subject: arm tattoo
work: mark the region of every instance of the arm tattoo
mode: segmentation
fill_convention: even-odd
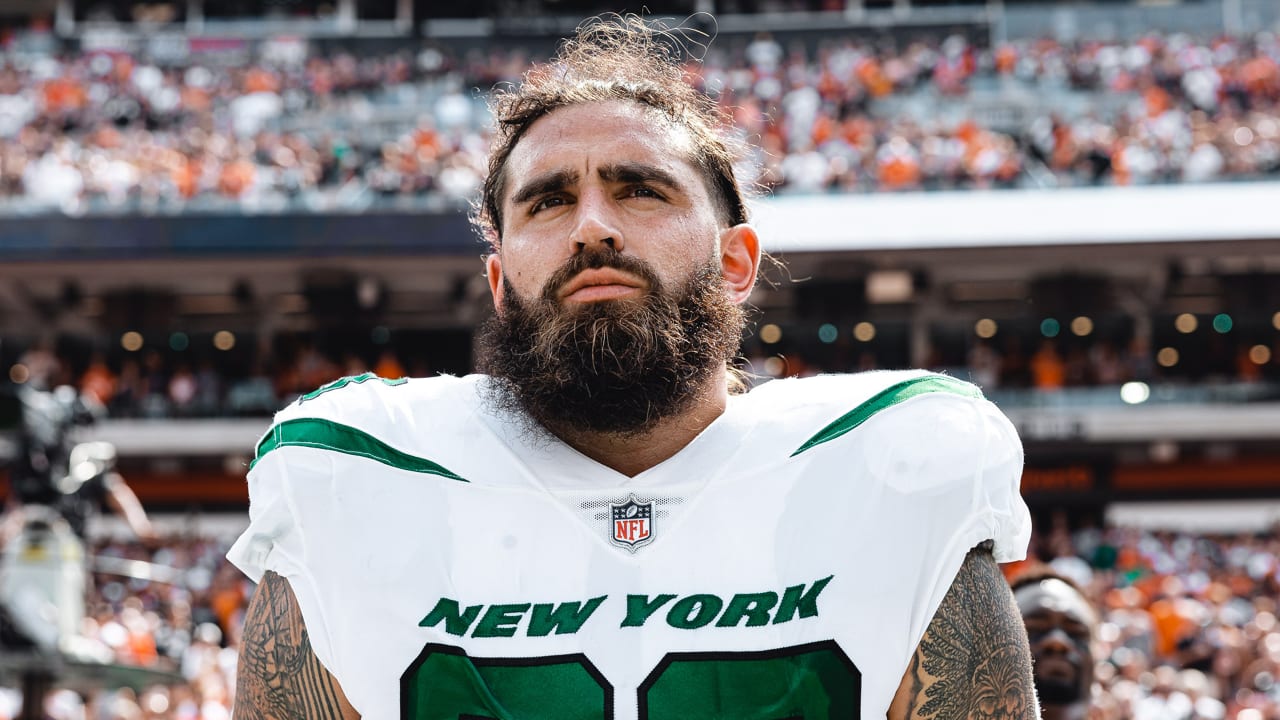
[[[989,542],[972,549],[918,646],[909,669],[911,684],[907,717],[934,720],[953,720],[976,718],[983,720],[1034,720],[1037,712],[1032,677],[1032,664],[1024,625],[1007,584],[991,554]]]
[[[314,655],[297,601],[286,580],[273,572],[266,572],[247,609],[237,672],[237,690],[234,711],[235,720],[284,720],[305,717],[309,720],[342,720],[355,714],[347,714],[349,706],[332,676]]]

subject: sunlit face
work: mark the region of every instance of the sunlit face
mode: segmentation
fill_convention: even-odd
[[[1020,588],[1014,595],[1025,623],[1034,663],[1034,677],[1041,702],[1047,705],[1068,704],[1088,699],[1093,677],[1093,658],[1091,643],[1097,615],[1086,599],[1070,585],[1057,579],[1047,579]]]
[[[738,350],[745,322],[741,306],[753,288],[761,254],[754,230],[745,223],[726,228],[719,220],[703,174],[695,167],[691,135],[659,112],[631,101],[612,101],[558,108],[533,123],[509,154],[498,193],[502,235],[497,251],[487,259],[488,277],[497,312],[480,330],[478,365],[496,380],[489,396],[495,407],[532,421],[562,438],[577,434],[641,435],[659,430],[662,424],[726,392],[726,364]]]
[[[630,101],[610,101],[559,108],[533,123],[511,152],[506,164],[501,195],[502,234],[500,251],[488,260],[489,280],[500,312],[506,284],[524,299],[543,295],[548,278],[573,255],[607,246],[646,263],[666,287],[678,287],[710,262],[723,264],[727,290],[735,303],[744,301],[754,281],[758,255],[754,233],[745,225],[726,229],[720,221],[703,175],[693,161],[693,145],[688,133],[652,109]],[[612,267],[584,271],[553,290],[565,305],[638,297],[647,290],[643,279]]]

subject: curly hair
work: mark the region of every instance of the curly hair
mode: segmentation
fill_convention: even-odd
[[[748,220],[743,191],[732,167],[740,154],[735,143],[720,132],[728,124],[712,99],[689,84],[680,63],[689,35],[698,31],[647,23],[641,16],[608,14],[586,20],[577,29],[575,36],[564,41],[551,62],[528,70],[519,86],[494,92],[489,104],[497,126],[480,200],[472,219],[481,235],[496,249],[502,238],[501,199],[506,187],[505,166],[514,148],[535,121],[560,107],[625,99],[657,110],[676,126],[684,128],[693,142],[693,162],[702,172],[722,222],[732,226]]]

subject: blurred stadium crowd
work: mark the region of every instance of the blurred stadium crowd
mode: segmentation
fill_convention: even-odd
[[[752,157],[754,182],[777,193],[843,192],[1111,185],[1255,179],[1280,176],[1280,39],[1272,34],[1208,38],[1153,33],[1129,42],[1020,41],[989,47],[956,35],[935,42],[829,37],[814,47],[786,44],[768,35],[717,41],[690,74],[728,113]],[[466,205],[481,181],[490,134],[482,91],[518,77],[537,56],[532,48],[455,50],[429,45],[371,57],[335,52],[264,54],[246,65],[201,58],[175,64],[124,53],[33,55],[0,49],[0,214],[27,211],[358,210],[377,203]],[[1092,528],[1072,531],[1060,517],[1037,532],[1031,552],[1080,584],[1101,611],[1094,720],[1261,720],[1280,717],[1280,532],[1228,537]],[[60,690],[48,699],[51,720],[230,720],[240,626],[253,585],[224,560],[225,541],[182,535],[151,544],[110,540],[94,548],[100,556],[148,561],[182,571],[177,585],[96,574],[84,630],[126,663],[177,668],[188,680],[184,686],[83,696]],[[73,384],[121,417],[268,415],[291,398],[343,375],[420,376],[434,372],[416,347],[372,344],[338,353],[305,341],[288,348],[255,348],[234,360],[155,348],[73,353],[43,342],[26,347],[9,372],[42,386]],[[1216,335],[1201,358],[1166,366],[1158,349],[1105,340],[1000,336],[933,363],[990,389],[1106,387],[1130,381],[1280,382],[1280,340],[1267,347]],[[750,370],[760,376],[871,369],[888,363],[869,346],[840,346],[835,353],[753,342],[745,352]],[[11,720],[19,705],[15,692],[0,688],[0,720]]]
[[[234,694],[234,683],[239,632],[253,584],[223,558],[228,544],[196,536],[170,536],[150,545],[120,540],[98,542],[93,553],[102,557],[154,562],[180,571],[181,580],[174,585],[103,574],[94,575],[83,630],[84,635],[109,650],[117,662],[179,671],[189,683],[168,688],[156,687],[138,694],[128,689],[85,696],[69,690],[56,690],[46,698],[46,716],[52,720],[229,720]],[[20,707],[20,696],[15,690],[0,688],[0,720],[12,720]]]
[[[1273,532],[1225,537],[1092,527],[1071,532],[1062,521],[1033,538],[1033,554],[1085,588],[1103,618],[1098,633],[1094,720],[1261,720],[1280,716],[1280,626],[1276,599],[1280,592],[1280,535]],[[116,540],[99,545],[99,554],[169,565],[183,571],[184,583],[169,585],[97,575],[85,632],[113,650],[120,661],[177,668],[191,681],[174,688],[102,693],[87,699],[65,690],[50,697],[51,720],[227,720],[233,696],[236,648],[251,584],[221,557],[226,546],[214,540],[171,536],[156,547]],[[13,691],[0,690],[0,720],[9,720],[18,705]],[[1018,567],[1007,567],[1007,575],[1017,575]]]
[[[268,416],[295,397],[343,376],[372,372],[381,377],[429,376],[434,370],[411,349],[402,355],[390,347],[348,350],[339,355],[325,353],[313,343],[304,342],[293,350],[270,353],[244,367],[224,366],[183,353],[147,349],[136,352],[94,353],[87,358],[59,356],[50,344],[35,343],[19,356],[9,375],[43,388],[71,385],[98,402],[113,417],[148,417]],[[928,366],[973,381],[989,393],[997,389],[1055,391],[1060,389],[1119,386],[1129,381],[1245,385],[1280,382],[1280,339],[1271,346],[1219,342],[1215,351],[1197,359],[1189,356],[1178,369],[1161,366],[1162,355],[1135,342],[1126,348],[1102,339],[1082,344],[1046,338],[1031,346],[1012,336],[999,342],[976,340],[956,365],[936,358]],[[778,351],[753,339],[742,364],[749,375],[762,380],[774,377],[868,370],[883,367],[873,350],[837,346],[833,352]]]
[[[1280,626],[1277,622],[1277,598],[1280,594],[1280,536],[1275,532],[1228,537],[1094,527],[1071,532],[1061,516],[1033,539],[1032,552],[1082,587],[1102,616],[1095,647],[1097,685],[1090,718],[1149,720],[1258,720],[1280,716]],[[1017,568],[1006,568],[1007,574],[1016,576]]]
[[[815,48],[785,45],[766,34],[744,41],[718,41],[690,73],[728,112],[759,162],[758,185],[780,192],[852,191],[1154,183],[1272,176],[1280,172],[1280,40],[1267,32],[1253,36],[1208,38],[1151,34],[1128,43],[1021,41],[986,48],[955,34],[939,42],[827,38]],[[481,178],[490,120],[480,94],[497,83],[513,80],[527,67],[532,52],[524,49],[449,50],[435,46],[383,55],[274,53],[242,66],[196,59],[175,66],[117,52],[58,55],[0,54],[0,204],[21,208],[104,209],[300,206],[320,210],[429,196],[458,204],[470,199]]]

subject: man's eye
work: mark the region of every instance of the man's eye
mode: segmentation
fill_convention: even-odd
[[[661,199],[662,195],[652,188],[645,186],[636,186],[630,189],[629,196],[636,197]]]
[[[551,196],[540,200],[533,204],[530,209],[530,214],[535,214],[541,211],[566,204],[564,198],[559,196]]]

